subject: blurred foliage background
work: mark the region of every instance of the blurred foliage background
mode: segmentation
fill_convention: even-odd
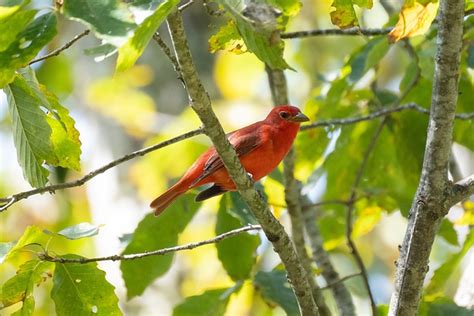
[[[77,254],[87,257],[133,252],[132,235],[140,221],[155,233],[143,236],[150,250],[166,246],[168,237],[180,244],[206,239],[249,222],[237,194],[229,194],[198,204],[192,202],[192,194],[182,198],[159,219],[149,217],[148,203],[175,181],[210,144],[205,136],[197,136],[118,166],[76,188],[31,197],[16,204],[0,215],[0,242],[9,242],[20,238],[30,225],[56,232],[83,221],[101,226],[98,236],[75,240],[55,236],[47,244],[55,254]],[[84,52],[101,44],[94,36],[87,36],[59,55],[33,65],[39,82],[56,94],[75,120],[82,145],[80,172],[59,167],[50,168],[50,183],[58,183],[75,179],[129,152],[167,139],[198,127],[200,122],[188,106],[187,96],[170,63],[158,45],[152,40],[134,67],[124,72],[115,72],[115,56],[98,61]],[[294,70],[286,70],[290,103],[299,106],[314,121],[363,115],[390,105],[414,102],[425,108],[430,106],[436,29],[435,23],[426,34],[392,44],[383,36],[323,36],[285,40],[284,59]],[[148,261],[134,267],[130,261],[120,271],[120,262],[99,262],[98,266],[115,289],[121,311],[127,315],[168,315],[185,298],[215,289],[233,289],[225,296],[225,290],[207,292],[212,303],[220,297],[225,315],[281,315],[286,313],[278,301],[269,304],[269,295],[261,283],[265,275],[259,273],[271,271],[280,261],[263,235],[246,234],[243,241],[232,246],[245,253],[235,258],[212,245],[166,257],[169,263]],[[393,290],[394,265],[406,226],[406,218],[420,175],[428,116],[414,111],[403,111],[390,117],[380,136],[358,189],[353,234],[368,270],[370,285],[382,312]],[[210,16],[199,1],[184,10],[184,20],[193,56],[201,78],[213,101],[213,106],[226,130],[230,131],[265,117],[272,104],[265,66],[254,54],[223,51],[209,52],[209,38],[227,23],[227,18]],[[303,190],[314,203],[329,200],[345,201],[350,197],[351,186],[379,120],[373,120],[350,125],[312,129],[300,133],[296,142],[296,177],[305,184]],[[443,223],[432,252],[423,309],[429,312],[429,302],[453,302],[471,308],[474,303],[473,257],[468,232],[473,222],[473,202],[469,201],[452,209]],[[345,204],[320,205],[317,222],[334,265],[342,277],[359,272],[345,244]],[[30,189],[17,162],[6,98],[0,95],[0,197]],[[459,112],[474,112],[474,58],[474,20],[472,15],[465,18],[466,34],[461,68]],[[331,28],[331,0],[303,0],[297,13],[289,19],[286,31]],[[456,121],[454,155],[462,175],[474,174],[474,121]],[[374,1],[372,10],[356,8],[361,28],[379,28],[394,24],[402,5],[397,1],[386,1],[394,11],[389,13],[379,1]],[[281,222],[288,227],[289,221],[285,205],[281,167],[261,182],[270,205]],[[82,31],[85,26],[58,15],[57,36],[43,49],[44,53],[60,46]],[[49,280],[34,290],[36,305],[34,315],[53,315],[56,309],[49,295],[53,283]],[[351,292],[359,315],[367,315],[371,309],[361,278],[354,277],[344,282]],[[0,285],[12,277],[20,264],[34,257],[34,247],[0,265]],[[167,222],[179,222],[181,233],[167,233]],[[50,1],[32,1],[32,6],[42,9],[51,5]],[[237,272],[225,266],[230,257],[238,261]],[[331,311],[337,310],[329,292],[324,290]],[[7,315],[20,308],[17,303],[1,311]],[[165,23],[159,32],[168,43]],[[438,267],[444,267],[438,278],[431,278]],[[181,305],[181,313],[186,315],[186,306]],[[326,285],[321,277],[317,278],[321,286]],[[193,212],[183,213],[183,205]]]

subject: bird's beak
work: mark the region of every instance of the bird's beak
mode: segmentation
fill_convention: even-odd
[[[307,116],[300,112],[301,113],[299,113],[294,116],[290,118],[290,121],[297,122],[305,122],[310,120]]]

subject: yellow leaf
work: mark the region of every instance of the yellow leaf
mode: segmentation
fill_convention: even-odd
[[[381,219],[382,209],[377,206],[369,206],[360,211],[356,220],[354,223],[352,235],[354,237],[358,237],[366,234],[370,232],[379,221]]]
[[[407,37],[412,37],[417,35],[421,35],[427,32],[432,22],[436,16],[439,4],[438,2],[430,2],[425,5],[423,5],[415,1],[413,6],[404,6],[399,15],[399,19],[395,27],[389,34],[390,41],[395,42]]]

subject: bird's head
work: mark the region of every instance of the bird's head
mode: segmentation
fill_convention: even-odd
[[[271,120],[273,122],[287,122],[297,124],[304,122],[309,121],[309,118],[301,112],[299,108],[293,106],[287,105],[278,106],[274,107],[267,117],[267,120]]]

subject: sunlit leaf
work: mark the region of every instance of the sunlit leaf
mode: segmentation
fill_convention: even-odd
[[[151,214],[147,215],[138,225],[134,232],[132,239],[124,251],[124,254],[137,253],[171,247],[177,244],[179,234],[183,231],[198,209],[199,205],[193,201],[194,196],[189,193],[177,200],[163,213],[158,218]],[[120,266],[127,290],[128,299],[143,293],[147,286],[151,284],[154,280],[165,273],[170,268],[174,254],[170,253],[162,256],[150,256],[139,260],[129,261],[122,261]]]
[[[7,260],[15,255],[28,245],[40,243],[45,240],[46,236],[42,230],[35,226],[28,226],[23,233],[19,240],[15,243],[10,243],[3,247],[6,252],[3,258],[4,261]]]
[[[23,77],[17,76],[14,82],[4,88],[8,101],[9,109],[13,124],[14,143],[17,150],[17,155],[20,166],[22,167],[24,176],[33,187],[41,187],[47,184],[49,171],[42,166],[45,160],[54,156],[54,153],[50,139],[52,132],[51,128],[46,119],[46,115],[40,108],[41,102]]]
[[[454,271],[458,266],[465,255],[470,250],[474,243],[474,232],[472,229],[467,236],[461,249],[459,252],[452,255],[437,269],[435,270],[434,274],[424,292],[424,301],[432,301],[444,294],[445,286],[444,286]]]
[[[3,14],[0,18],[0,52],[6,50],[17,38],[18,33],[24,30],[25,28],[34,17],[37,11],[33,10],[22,10],[18,11],[19,5],[14,7],[7,7],[15,10],[9,12],[12,14]]]
[[[27,27],[16,35],[16,39],[8,46],[8,48],[0,52],[0,88],[13,81],[16,69],[26,66],[37,54],[56,34],[56,24],[57,22],[55,13],[47,13],[40,16],[27,25]]]
[[[256,258],[256,250],[261,241],[257,235],[251,235],[247,233],[243,233],[236,236],[223,240],[216,244],[218,257],[229,276],[234,280],[242,280],[248,278],[255,262]],[[242,226],[238,218],[233,217],[228,210],[231,208],[233,203],[228,195],[224,195],[221,200],[219,210],[217,216],[216,229],[216,234],[221,234],[231,230],[236,229]]]
[[[94,32],[97,37],[104,40],[109,43],[119,47],[124,44],[132,34],[136,26],[133,20],[132,15],[125,4],[121,1],[115,0],[86,0],[82,1],[70,0],[65,0],[63,6],[63,11],[66,17],[81,22]]]
[[[119,71],[124,71],[132,67],[142,54],[153,35],[161,24],[171,12],[179,2],[179,0],[164,0],[153,14],[147,17],[136,29],[133,36],[122,46],[119,49],[119,54],[116,69]]]
[[[239,33],[234,20],[229,20],[227,24],[221,27],[218,32],[210,37],[208,42],[209,44],[209,50],[212,54],[219,50],[223,50],[231,52],[237,54],[241,54],[248,51],[242,39],[241,35]]]
[[[48,164],[55,166],[59,166],[76,170],[80,170],[81,143],[79,137],[79,132],[76,128],[74,119],[69,115],[69,110],[60,104],[56,96],[45,89],[43,85],[42,89],[49,103],[53,108],[59,119],[50,114],[47,118],[48,123],[52,129],[51,141],[54,149],[55,159],[51,159],[47,160]]]
[[[372,207],[367,207],[358,212],[357,217],[353,224],[353,236],[356,237],[364,235],[370,232],[379,221],[380,221],[382,213],[382,208],[375,206],[370,206]]]
[[[439,4],[438,0],[434,2],[429,2],[425,4],[415,1],[412,6],[405,5],[399,15],[399,19],[396,25],[389,35],[389,39],[394,42],[395,42],[407,37],[412,37],[417,35],[421,35],[427,32],[432,22],[436,16]]]
[[[360,25],[359,24],[355,10],[354,5],[357,5],[362,8],[366,8],[370,9],[373,5],[372,0],[334,0],[331,7],[336,9],[330,12],[331,20],[333,24],[341,28],[348,28]]]
[[[54,263],[36,260],[31,260],[21,265],[15,275],[4,283],[2,289],[0,296],[0,300],[4,306],[9,306],[19,302],[23,301],[23,305],[20,311],[20,315],[32,315],[34,308],[34,301],[33,292],[34,288],[47,279],[46,273],[54,268]]]
[[[238,30],[248,50],[256,55],[262,61],[273,69],[285,69],[290,67],[283,58],[284,42],[279,38],[278,31],[278,27],[277,17],[270,13],[265,13],[263,19],[258,18],[255,20],[251,17],[242,15],[242,9],[244,11],[243,2],[231,0],[217,0],[217,3],[223,5],[226,10],[230,12],[236,24]],[[257,12],[272,12],[272,7],[266,4],[259,4],[267,7]]]
[[[58,234],[72,240],[83,238],[90,237],[97,235],[99,232],[100,226],[96,226],[86,222],[82,223],[67,227],[63,229],[56,234]]]
[[[274,271],[266,272],[260,271],[255,275],[254,282],[255,286],[262,296],[265,301],[272,305],[278,305],[283,308],[287,315],[292,316],[300,315],[297,301],[293,291],[290,286],[287,279],[286,271],[282,270],[272,270]]]
[[[51,292],[51,296],[55,304],[57,315],[122,315],[118,305],[118,299],[114,291],[114,287],[106,280],[104,272],[98,268],[95,262],[86,264],[74,263],[61,263],[57,262],[55,265],[55,270],[53,278],[53,287]],[[64,258],[79,259],[80,257],[76,255],[65,255]]]
[[[211,316],[219,316],[224,315],[229,300],[230,294],[232,294],[234,288],[225,288],[223,289],[209,290],[200,295],[193,296],[186,298],[184,302],[174,307],[173,312],[173,316]]]

